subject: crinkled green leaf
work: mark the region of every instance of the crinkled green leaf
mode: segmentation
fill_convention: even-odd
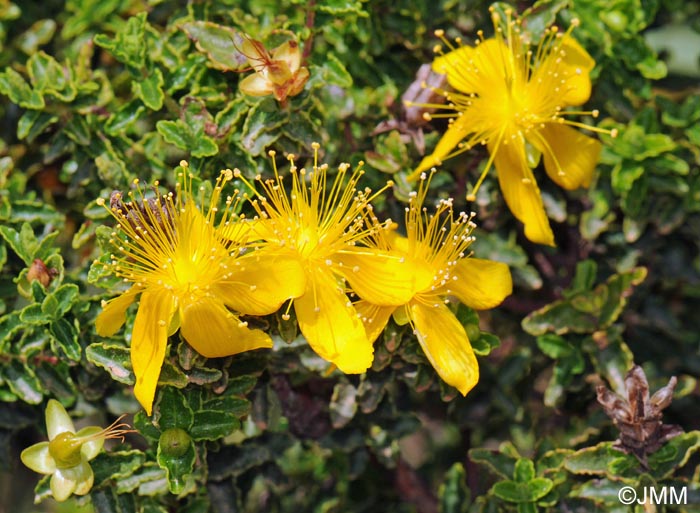
[[[188,431],[192,425],[194,417],[193,412],[184,395],[181,391],[175,388],[166,386],[161,389],[156,402],[154,410],[154,420],[161,430],[176,428],[182,429]]]
[[[65,355],[71,360],[75,361],[79,361],[81,357],[81,346],[78,340],[78,332],[74,325],[64,318],[60,318],[53,321],[50,326],[50,331]]]
[[[23,33],[18,39],[20,43],[20,48],[25,54],[30,55],[34,54],[39,47],[49,42],[52,38],[56,29],[56,22],[52,19],[40,19],[32,24],[32,26]]]
[[[469,456],[472,461],[484,465],[501,477],[505,479],[509,479],[513,476],[516,460],[499,452],[478,448],[469,450]]]
[[[243,36],[233,28],[206,21],[193,21],[182,24],[180,28],[193,40],[198,50],[206,54],[212,67],[225,71],[238,71],[249,67],[248,58],[240,52]]]
[[[103,34],[99,34],[94,37],[94,43],[109,51],[116,59],[132,68],[133,72],[138,72],[138,70],[142,70],[146,63],[147,45],[145,44],[146,12],[142,12],[128,18],[127,22],[119,32],[112,38]]]
[[[129,385],[134,385],[135,379],[131,365],[129,349],[123,346],[100,342],[91,344],[85,348],[86,357],[88,361],[106,370],[115,381]]]
[[[140,118],[146,109],[141,101],[133,100],[120,107],[117,111],[113,112],[107,121],[105,127],[105,131],[112,136],[123,133],[131,128]]]
[[[51,125],[57,122],[59,118],[56,115],[38,110],[27,110],[22,116],[18,122],[17,129],[17,137],[21,140],[26,139],[28,143],[31,143]]]
[[[556,301],[528,315],[522,322],[523,329],[533,335],[542,335],[549,332],[559,334],[572,333],[591,333],[609,326],[617,319],[625,305],[632,288],[642,282],[646,276],[646,268],[636,268],[631,271],[613,275],[604,283],[599,285],[589,292],[581,292],[563,300]]]
[[[43,392],[41,384],[31,367],[17,360],[12,360],[9,364],[5,366],[2,373],[4,380],[7,384],[12,392],[18,396],[21,400],[29,404],[38,404],[42,402],[43,398]]]
[[[50,95],[64,102],[70,102],[74,100],[77,94],[77,90],[76,86],[73,82],[73,77],[72,70],[67,66],[61,65],[54,58],[41,50],[31,55],[27,62],[27,67],[31,82],[34,87],[35,91],[44,95]]]
[[[535,478],[526,482],[519,482],[507,480],[498,482],[492,488],[493,493],[499,498],[508,502],[521,503],[534,502],[544,497],[552,489],[553,485],[552,480],[545,478]]]
[[[43,96],[38,92],[30,87],[30,86],[20,74],[11,68],[6,68],[0,75],[0,93],[9,97],[12,102],[23,108],[30,109],[39,110],[44,108],[45,104]]]
[[[227,436],[240,427],[240,421],[233,413],[219,410],[199,410],[194,412],[194,419],[189,433],[195,441],[206,440],[215,440],[223,438]]]
[[[470,502],[470,491],[466,484],[466,473],[461,463],[454,463],[444,475],[444,479],[440,486],[438,491],[439,501],[439,507],[438,511],[441,513],[467,513]]]
[[[125,450],[117,451],[103,452],[90,462],[94,475],[94,481],[96,487],[109,481],[113,480],[117,482],[133,474],[145,462],[146,458],[144,453],[138,450]]]
[[[154,68],[148,76],[141,80],[132,82],[132,86],[135,96],[141,99],[146,106],[152,110],[161,110],[165,96],[164,95],[163,88],[164,82],[162,73],[159,68]]]
[[[350,88],[353,84],[353,79],[343,64],[334,54],[330,52],[326,54],[326,60],[324,61],[322,69],[324,78],[328,84],[335,85],[342,88]]]

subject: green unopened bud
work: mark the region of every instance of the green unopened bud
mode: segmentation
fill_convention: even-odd
[[[160,436],[159,443],[161,454],[173,458],[178,458],[184,455],[187,451],[191,443],[191,438],[187,432],[179,428],[171,428],[164,431]]]

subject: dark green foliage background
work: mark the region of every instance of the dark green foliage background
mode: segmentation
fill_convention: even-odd
[[[324,365],[278,315],[256,320],[274,336],[275,350],[213,360],[203,359],[176,336],[171,341],[152,420],[145,416],[128,389],[133,382],[125,330],[106,340],[95,335],[94,322],[102,299],[111,297],[118,285],[92,266],[111,222],[94,200],[127,188],[133,178],[172,184],[172,168],[186,158],[199,178],[209,181],[223,168],[238,167],[248,176],[270,171],[269,148],[308,158],[312,141],[320,141],[328,164],[367,162],[366,184],[376,188],[392,177],[398,187],[376,207],[379,214],[399,219],[408,190],[404,177],[421,158],[420,137],[430,152],[445,125],[405,126],[400,98],[422,63],[431,62],[435,28],[472,41],[478,28],[491,33],[487,2],[446,0],[193,1],[83,0],[14,3],[0,0],[0,498],[0,511],[199,512],[362,512],[631,511],[616,499],[621,485],[687,487],[688,505],[659,507],[659,511],[700,511],[700,393],[700,247],[700,3],[675,0],[556,0],[517,4],[535,38],[548,22],[567,26],[575,16],[582,22],[575,35],[597,61],[590,107],[601,110],[600,126],[619,129],[619,138],[601,137],[606,145],[591,189],[564,193],[538,174],[558,246],[550,249],[528,243],[502,201],[493,172],[471,206],[464,203],[465,184],[474,182],[486,154],[477,150],[447,161],[433,180],[434,197],[453,196],[457,207],[477,210],[476,255],[509,263],[515,280],[514,294],[499,308],[479,315],[462,306],[457,312],[480,356],[481,383],[465,398],[440,382],[408,330],[391,324],[376,346],[374,367],[364,376],[323,375]],[[42,410],[51,396],[61,401],[76,418],[105,425],[125,411],[138,432],[94,460],[95,482],[92,494],[57,507],[51,499],[32,507],[36,478],[19,463],[19,451],[46,436]],[[649,458],[649,469],[610,447],[618,434],[595,400],[595,385],[605,383],[620,393],[633,361],[644,367],[653,392],[675,375],[680,381],[664,420],[687,431]],[[302,44],[311,76],[304,92],[281,107],[274,99],[245,97],[237,90],[241,66],[231,39],[214,23],[247,33],[272,48],[293,34]],[[37,257],[58,272],[48,288],[27,280],[27,269]],[[392,120],[398,129],[374,132],[379,123]],[[46,479],[35,489],[39,499],[48,495]]]

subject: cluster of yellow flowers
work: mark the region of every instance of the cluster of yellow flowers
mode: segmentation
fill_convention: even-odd
[[[332,179],[325,164],[318,164],[318,145],[314,143],[313,169],[298,168],[290,154],[288,184],[278,171],[273,151],[274,178],[248,181],[239,170],[223,170],[206,202],[204,186],[197,200],[187,162],[179,165],[177,191],[148,197],[137,181],[127,200],[115,192],[106,206],[119,224],[111,237],[117,251],[111,257],[110,271],[132,285],[128,291],[106,303],[96,322],[97,334],[110,337],[124,324],[127,307],[140,295],[131,341],[132,364],[136,376],[135,395],[150,415],[168,338],[179,329],[183,338],[204,357],[218,357],[273,345],[269,335],[242,322],[240,315],[269,315],[284,307],[283,319],[289,320],[292,306],[301,332],[315,352],[345,373],[364,373],[373,363],[373,344],[392,315],[397,324],[410,324],[426,355],[442,379],[465,394],[478,382],[478,366],[465,331],[447,305],[453,297],[476,310],[494,307],[512,292],[511,276],[505,264],[470,257],[468,249],[472,241],[473,215],[453,212],[452,200],[442,200],[431,209],[425,204],[430,179],[425,172],[445,159],[482,143],[491,154],[477,184],[467,196],[471,201],[489,169],[495,165],[505,200],[516,217],[525,224],[525,235],[534,242],[553,245],[554,238],[532,170],[542,158],[548,177],[567,190],[590,184],[602,145],[572,127],[592,128],[570,119],[571,114],[597,116],[597,111],[567,111],[590,97],[593,59],[570,35],[576,20],[564,34],[551,26],[533,51],[519,19],[506,9],[504,17],[492,9],[495,36],[486,40],[480,31],[476,46],[451,45],[440,30],[437,34],[451,50],[446,54],[439,45],[433,71],[445,74],[450,90],[435,89],[448,103],[421,105],[451,120],[448,129],[431,156],[425,157],[408,179],[420,182],[407,205],[402,236],[393,220],[378,221],[371,202],[391,184],[374,193],[359,186],[363,168],[341,163]],[[303,86],[298,45],[282,46],[271,56],[253,40],[246,42],[256,73],[240,84],[250,94],[294,95]],[[246,201],[255,212],[251,218],[237,213]],[[225,186],[236,179],[246,187],[224,193]]]
[[[168,337],[178,329],[191,346],[206,357],[219,357],[273,345],[268,333],[247,327],[238,315],[266,315],[276,312],[289,300],[283,318],[287,319],[292,305],[302,334],[319,355],[346,373],[363,373],[373,364],[373,344],[391,315],[401,324],[410,322],[429,360],[443,379],[466,394],[478,381],[478,366],[464,329],[444,303],[450,295],[475,308],[490,308],[500,303],[512,291],[511,277],[507,265],[466,257],[473,226],[471,215],[453,216],[451,201],[442,201],[433,214],[424,206],[428,181],[425,176],[406,210],[406,238],[396,234],[396,223],[388,220],[381,224],[374,214],[371,202],[378,194],[358,186],[363,170],[342,163],[331,181],[327,165],[318,163],[319,144],[315,144],[313,169],[296,168],[294,156],[288,156],[291,191],[285,190],[285,179],[276,169],[274,179],[258,178],[250,184],[238,170],[223,170],[205,203],[203,186],[196,202],[191,173],[185,161],[179,166],[176,192],[147,198],[137,181],[128,202],[114,192],[109,205],[102,201],[119,223],[111,238],[117,252],[111,256],[110,270],[132,286],[128,291],[106,303],[95,324],[98,334],[110,337],[124,324],[127,307],[140,295],[131,341],[132,365],[136,376],[135,395],[150,415]],[[226,184],[235,178],[246,184],[247,191],[232,189],[221,205]],[[251,219],[236,213],[242,201],[249,201],[256,213]]]

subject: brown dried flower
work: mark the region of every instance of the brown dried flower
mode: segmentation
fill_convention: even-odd
[[[46,288],[59,273],[58,269],[48,267],[42,260],[37,258],[31,264],[27,273],[27,279],[29,282],[38,281]]]
[[[613,447],[628,454],[633,454],[646,469],[647,467],[647,455],[655,453],[666,441],[684,432],[680,426],[662,423],[662,411],[671,404],[675,387],[677,383],[676,377],[672,377],[667,384],[650,397],[648,383],[643,369],[636,364],[628,373],[625,378],[626,398],[614,393],[602,385],[597,387],[597,397],[598,401],[620,431],[620,435]]]

